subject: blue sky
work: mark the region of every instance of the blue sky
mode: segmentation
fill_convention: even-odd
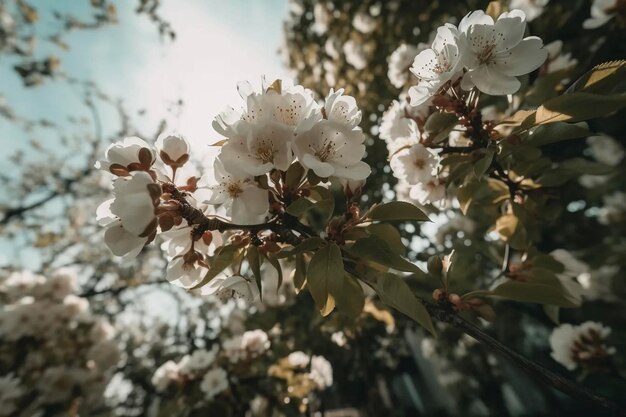
[[[244,0],[164,0],[160,12],[172,25],[178,36],[174,43],[159,39],[156,26],[145,17],[134,13],[135,1],[116,1],[120,24],[93,31],[77,31],[64,38],[71,47],[67,52],[41,42],[37,56],[46,56],[49,52],[58,55],[66,72],[83,79],[96,81],[110,96],[123,98],[131,110],[146,109],[145,123],[152,128],[166,112],[167,105],[180,98],[185,102],[183,112],[172,126],[186,135],[198,151],[205,150],[206,144],[213,143],[216,137],[210,126],[213,116],[228,104],[237,105],[241,101],[236,91],[236,82],[245,78],[259,85],[261,74],[283,78],[290,73],[282,68],[278,52],[282,37],[282,23],[287,11],[287,0],[248,1]],[[44,117],[62,124],[70,116],[87,115],[78,90],[68,87],[65,82],[52,80],[37,88],[24,89],[19,78],[11,68],[12,60],[0,61],[0,92],[19,114]],[[27,149],[27,139],[31,137],[0,119],[0,144],[3,158],[11,150],[18,148]],[[54,30],[53,22],[44,18],[59,0],[38,0],[35,4],[41,10],[43,31]],[[87,7],[87,0],[67,2],[76,14],[84,13]]]

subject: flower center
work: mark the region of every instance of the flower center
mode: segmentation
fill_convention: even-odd
[[[239,196],[243,191],[239,183],[230,183],[228,186],[227,190],[231,198],[235,198]]]
[[[424,160],[422,159],[417,159],[414,161],[414,165],[420,170],[424,168],[426,164]]]
[[[333,144],[329,142],[325,142],[321,149],[320,149],[315,153],[315,157],[316,155],[320,161],[324,162],[328,159],[334,155],[335,151]]]
[[[489,44],[485,45],[478,55],[478,59],[481,64],[485,64],[489,62],[491,59],[496,47],[495,43],[491,43],[493,44]]]
[[[264,163],[273,163],[274,158],[274,154],[276,153],[270,143],[261,143],[257,148],[255,158]]]

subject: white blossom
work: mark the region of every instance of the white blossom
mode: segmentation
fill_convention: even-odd
[[[328,26],[331,19],[331,17],[326,5],[322,2],[316,2],[314,8],[314,23],[312,27],[313,31],[319,35],[323,34],[328,30]]]
[[[236,363],[242,360],[245,360],[253,358],[263,354],[269,349],[270,345],[269,339],[266,333],[259,329],[244,332],[242,335],[235,336],[224,341],[222,345],[224,351],[226,355],[232,363]]]
[[[201,180],[199,184],[206,192],[204,196],[206,203],[216,205],[223,205],[226,210],[227,215],[231,217],[232,221],[239,224],[255,224],[263,221],[269,207],[268,192],[258,187],[254,181],[252,176],[239,173],[231,173],[226,170],[222,161],[218,157],[214,164],[214,170],[209,170]],[[199,192],[198,195],[204,195]]]
[[[584,277],[589,274],[589,266],[585,263],[575,258],[569,251],[562,249],[557,249],[549,253],[552,257],[564,266],[564,271],[557,276],[568,293],[572,296],[578,305],[582,304],[583,289],[579,281],[581,276]]]
[[[513,10],[509,12],[502,13],[495,22],[490,16],[479,10],[471,13],[464,17],[459,25],[464,52],[464,64],[469,71],[464,75],[461,85],[464,89],[468,90],[475,86],[482,92],[491,95],[503,95],[515,93],[520,87],[520,81],[515,77],[529,73],[541,66],[547,58],[547,51],[542,48],[543,43],[540,38],[533,36],[523,38],[526,25],[526,15],[520,10]]]
[[[210,401],[214,399],[217,395],[223,392],[228,389],[229,385],[227,372],[222,368],[216,368],[207,372],[204,376],[200,384],[200,389],[205,395],[206,399]]]
[[[362,44],[350,39],[344,44],[343,49],[346,61],[356,69],[359,70],[363,70],[367,65],[367,58],[365,50]]]
[[[199,283],[209,270],[208,266],[194,260],[191,262],[186,260],[184,255],[180,255],[169,262],[166,271],[166,279],[172,284],[186,289],[190,289]]]
[[[143,140],[137,137],[127,137],[121,141],[116,142],[109,146],[105,152],[105,159],[95,162],[95,168],[110,172],[112,168],[118,175],[128,175],[128,172],[140,169],[147,169],[156,161],[156,154],[152,146]]]
[[[599,223],[607,225],[612,223],[616,223],[624,219],[626,215],[626,193],[621,191],[617,191],[610,194],[605,195],[602,197],[603,201],[603,205],[600,209],[599,216]]]
[[[392,85],[397,88],[401,88],[405,86],[409,79],[409,70],[417,55],[430,46],[421,42],[418,46],[409,45],[404,43],[394,50],[394,52],[388,57],[388,70],[387,75]]]
[[[259,297],[259,293],[258,288],[255,283],[247,279],[240,275],[235,275],[227,277],[222,276],[214,278],[210,283],[200,288],[201,295],[214,294],[223,301],[226,301],[230,299],[242,299],[247,303],[251,303]]]
[[[318,389],[323,390],[329,387],[333,384],[333,370],[331,364],[323,357],[314,355],[311,359],[309,376],[317,385]]]
[[[602,135],[597,136],[592,136],[587,139],[587,143],[594,158],[601,163],[611,166],[616,166],[620,164],[625,154],[624,150],[620,143],[610,136]]]
[[[169,360],[157,368],[152,377],[151,382],[155,388],[157,392],[164,392],[168,388],[171,383],[179,378],[179,373],[180,369],[177,363],[171,360]]]
[[[438,179],[434,178],[429,181],[424,183],[422,182],[418,183],[410,188],[409,194],[410,198],[417,201],[423,205],[431,203],[431,204],[440,203],[445,197],[445,186],[440,183]]]
[[[549,340],[552,351],[551,355],[554,360],[558,362],[571,371],[576,369],[580,365],[592,360],[606,357],[615,353],[615,348],[606,346],[606,338],[611,334],[611,329],[596,322],[588,321],[580,325],[576,326],[569,324],[563,324],[553,330]]]
[[[119,178],[114,181],[113,186],[114,197],[113,201],[110,205],[110,211],[121,220],[122,227],[129,232],[138,236],[145,235],[149,225],[156,222],[155,213],[155,208],[158,203],[158,198],[160,194],[160,188],[148,173],[139,171],[133,174],[129,179],[125,178]]]
[[[591,7],[591,17],[587,19],[583,22],[583,28],[588,29],[596,29],[605,24],[614,17],[616,16],[618,8],[618,0],[593,0],[593,3]]]
[[[322,178],[334,177],[358,180],[367,178],[371,171],[370,166],[361,160],[365,155],[364,135],[360,129],[351,129],[349,125],[329,120],[323,120],[316,124],[312,129],[297,136],[294,142],[294,150],[301,164],[307,169],[313,170],[315,174]]]
[[[182,166],[189,158],[190,147],[188,141],[182,136],[178,134],[169,133],[165,133],[160,135],[156,142],[156,146],[164,163],[169,165]]]
[[[361,121],[362,115],[353,96],[343,95],[344,90],[342,89],[335,91],[331,87],[331,89],[325,100],[324,111],[327,119],[333,122],[342,123],[354,129],[357,128]]]
[[[448,24],[438,28],[436,36],[430,48],[422,51],[416,56],[410,70],[420,81],[417,86],[413,86],[409,90],[410,104],[413,106],[420,106],[426,104],[430,99],[444,84],[460,74],[464,61],[463,51],[459,44],[459,31],[452,25]]]
[[[509,9],[520,9],[525,13],[527,21],[531,21],[540,16],[549,2],[549,0],[510,0],[509,5]]]
[[[287,359],[290,365],[295,368],[305,368],[309,363],[310,359],[309,355],[308,355],[301,351],[294,351],[287,356]]]
[[[419,131],[416,122],[407,116],[407,108],[404,103],[394,100],[390,106],[383,115],[379,130],[379,137],[386,142],[389,155],[392,155],[399,151],[401,148],[413,145],[419,142]]]
[[[25,391],[20,385],[20,380],[12,373],[0,376],[0,415],[5,416],[11,416],[17,409],[17,401],[24,395]]]
[[[367,34],[371,33],[377,26],[376,20],[369,15],[364,13],[356,13],[352,21],[353,27],[362,33]]]
[[[546,72],[550,74],[558,71],[567,70],[578,65],[578,60],[572,57],[572,53],[562,53],[563,42],[560,40],[556,40],[544,46],[548,53],[548,57],[546,63]]]
[[[251,176],[263,175],[274,169],[286,171],[293,160],[291,146],[292,130],[276,122],[268,122],[255,125],[243,124],[237,136],[230,137],[221,150],[220,158],[229,172],[241,171]]]
[[[438,165],[438,157],[429,149],[420,144],[413,144],[410,148],[406,148],[399,151],[392,157],[390,164],[395,177],[404,180],[413,185],[422,182],[427,182],[431,181],[436,173],[436,169]]]

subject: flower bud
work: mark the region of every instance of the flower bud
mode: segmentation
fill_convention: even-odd
[[[164,163],[172,167],[176,167],[177,168],[183,166],[189,159],[189,144],[185,138],[176,134],[163,134],[157,140],[156,145],[159,151],[159,154]]]

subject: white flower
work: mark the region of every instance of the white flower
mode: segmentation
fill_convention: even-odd
[[[130,171],[144,170],[148,170],[155,161],[156,157],[154,149],[145,141],[137,137],[128,137],[120,141],[114,143],[107,148],[104,160],[100,160],[95,163],[95,168],[114,173],[119,176],[126,176]]]
[[[346,345],[348,341],[346,336],[344,332],[340,331],[336,332],[334,332],[331,336],[331,341],[333,341],[337,346],[342,347]]]
[[[292,130],[285,126],[275,122],[270,122],[257,125],[243,124],[237,136],[231,136],[221,150],[220,159],[229,172],[241,171],[251,176],[262,175],[276,169],[283,171],[287,170],[293,159],[291,147]]]
[[[294,351],[287,356],[287,359],[290,365],[295,368],[305,368],[309,364],[310,358],[308,355],[301,351]]]
[[[578,64],[578,60],[573,58],[571,53],[562,54],[563,41],[559,40],[556,40],[544,46],[548,52],[548,56],[546,64],[546,72],[550,74],[558,71],[570,69]]]
[[[388,70],[387,74],[391,84],[397,88],[401,88],[409,81],[409,70],[416,56],[422,51],[428,48],[428,44],[420,43],[417,47],[403,43],[388,57]]]
[[[255,224],[263,221],[267,212],[269,207],[268,192],[258,187],[254,181],[252,176],[240,174],[231,174],[225,169],[222,161],[218,157],[214,164],[214,168],[213,172],[209,171],[201,180],[200,184],[208,184],[206,185],[201,185],[206,193],[204,197],[206,203],[216,205],[222,204],[226,210],[227,215],[230,216],[233,222],[239,224]],[[198,196],[202,195],[199,189]]]
[[[468,72],[464,75],[461,86],[467,90],[475,86],[482,92],[491,95],[503,95],[515,93],[520,87],[520,81],[515,77],[529,73],[541,66],[547,57],[547,51],[542,48],[543,44],[542,40],[534,36],[523,38],[526,25],[525,13],[520,10],[513,10],[509,12],[502,13],[495,23],[490,16],[479,10],[471,13],[464,17],[459,25],[464,51],[464,65],[468,68]]]
[[[243,299],[247,304],[255,300],[259,297],[259,293],[257,285],[240,275],[234,275],[226,278],[222,277],[215,277],[211,282],[200,289],[201,295],[215,294],[223,301],[231,299]]]
[[[545,7],[549,2],[549,0],[510,0],[509,9],[520,9],[525,13],[527,21],[531,21],[540,16],[543,12]]]
[[[371,171],[370,166],[361,160],[366,152],[363,144],[365,137],[360,129],[351,129],[349,125],[329,120],[323,120],[315,125],[312,129],[297,136],[294,142],[294,150],[301,164],[307,169],[312,169],[320,178],[336,177],[358,180],[367,178]]]
[[[350,39],[343,45],[343,50],[347,64],[348,63],[358,70],[363,70],[367,65],[367,59],[364,47],[362,44]]]
[[[413,144],[410,148],[401,150],[395,154],[390,161],[390,165],[393,171],[395,177],[406,181],[411,185],[423,182],[430,182],[435,174],[438,163],[438,158],[432,151],[420,144]]]
[[[323,357],[314,355],[311,359],[311,368],[309,376],[316,384],[319,390],[323,390],[329,387],[333,384],[333,372],[331,364]]]
[[[188,161],[190,148],[189,144],[183,136],[176,134],[166,133],[159,136],[156,143],[156,146],[159,151],[161,158],[167,165],[179,167],[183,165]]]
[[[200,390],[205,393],[206,399],[210,401],[214,399],[217,395],[224,391],[228,389],[229,385],[227,372],[221,368],[216,368],[207,372],[204,376],[200,385]]]
[[[611,166],[616,166],[620,164],[625,154],[623,147],[614,138],[604,135],[597,136],[592,136],[586,139],[594,159],[602,163]]]
[[[179,366],[174,361],[170,360],[161,365],[159,368],[157,368],[151,380],[152,385],[154,386],[157,392],[164,392],[169,386],[171,382],[177,380],[179,377]]]
[[[362,33],[367,34],[373,31],[376,27],[376,20],[369,15],[364,13],[357,13],[354,17],[352,21],[353,27]]]
[[[202,371],[210,367],[216,360],[218,351],[218,346],[216,346],[210,351],[203,349],[196,350],[190,355],[185,355],[178,364],[180,373],[186,375],[192,375],[200,371]]]
[[[591,9],[591,18],[587,19],[583,22],[583,28],[588,29],[593,29],[598,28],[606,23],[617,15],[618,7],[618,0],[594,0]]]
[[[113,186],[114,197],[113,201],[110,205],[110,211],[121,220],[121,224],[127,231],[136,235],[136,236],[147,235],[151,232],[150,227],[156,228],[155,208],[158,204],[158,200],[161,193],[160,187],[156,184],[148,173],[139,171],[133,174],[129,179],[125,178],[119,178],[114,181]]]
[[[433,179],[425,183],[418,183],[410,188],[409,196],[423,205],[430,203],[432,204],[440,202],[445,198],[445,186],[439,182],[435,177]]]
[[[603,359],[615,353],[615,348],[609,347],[604,342],[611,332],[610,328],[604,326],[600,323],[588,321],[578,326],[573,326],[569,324],[563,324],[553,330],[549,340],[552,351],[551,355],[555,361],[559,362],[570,371],[574,370],[580,365],[599,359]]]
[[[88,315],[89,311],[89,301],[85,298],[79,297],[73,294],[70,294],[63,298],[64,313],[66,318],[84,318]]]
[[[379,130],[379,137],[386,142],[389,155],[392,155],[399,151],[401,148],[410,146],[419,142],[419,132],[416,122],[407,116],[405,106],[400,102],[395,99],[383,115]]]
[[[361,123],[362,114],[358,107],[355,99],[351,96],[343,95],[344,90],[342,89],[335,91],[331,87],[331,89],[325,100],[324,111],[327,119],[334,122],[343,123],[354,129]]]
[[[161,247],[169,259],[182,255],[190,251],[193,243],[194,249],[200,253],[212,256],[216,247],[221,246],[223,242],[221,233],[214,231],[207,231],[200,240],[192,241],[192,227],[187,225],[181,225],[181,226],[159,234],[163,240]]]
[[[413,74],[418,77],[420,81],[417,86],[413,86],[409,90],[410,104],[413,106],[420,106],[426,104],[435,93],[447,82],[458,76],[463,64],[463,52],[459,45],[459,31],[452,25],[449,24],[438,28],[436,36],[430,48],[424,50],[417,55],[410,69]]]
[[[254,356],[259,355],[267,351],[270,346],[270,342],[267,333],[260,329],[256,329],[254,330],[246,331],[242,336],[241,346],[245,350],[250,354]]]
[[[98,318],[95,322],[90,331],[90,339],[95,343],[96,343],[113,339],[116,333],[115,329],[106,318]]]
[[[118,220],[113,223],[109,224],[104,234],[104,242],[114,255],[119,256],[125,256],[129,258],[132,258],[138,255],[148,240],[148,237],[139,237],[134,234],[127,231],[122,225],[120,220]]]
[[[166,279],[172,284],[186,289],[190,289],[199,283],[209,270],[205,263],[200,263],[195,259],[192,261],[187,260],[184,255],[175,258],[169,262],[166,271]],[[198,256],[194,253],[194,258]]]
[[[312,27],[312,30],[319,35],[323,34],[327,31],[329,22],[331,18],[330,14],[326,6],[321,2],[317,2],[314,7],[314,23]]]

